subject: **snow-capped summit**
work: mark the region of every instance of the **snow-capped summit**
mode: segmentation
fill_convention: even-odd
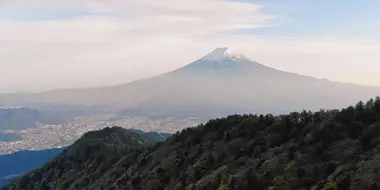
[[[213,60],[217,61],[221,60],[228,55],[228,48],[226,47],[222,47],[224,48],[218,48],[214,50],[213,51],[202,58],[200,59],[207,60]]]
[[[218,61],[227,60],[232,60],[237,62],[238,63],[241,61],[251,61],[250,59],[243,55],[242,54],[231,51],[226,47],[221,47],[223,48],[218,48],[214,50],[213,51],[202,58],[200,60]]]
[[[218,48],[209,53],[203,57],[173,72],[176,73],[199,74],[207,74],[214,73],[212,74],[232,75],[236,76],[245,73],[252,73],[252,71],[259,72],[270,70],[272,69],[264,66],[250,59],[242,54],[232,51],[226,47],[221,47],[223,48]]]

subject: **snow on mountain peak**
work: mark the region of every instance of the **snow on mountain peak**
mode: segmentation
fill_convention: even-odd
[[[201,60],[205,60],[217,62],[218,61],[229,60],[236,61],[237,63],[241,61],[250,61],[250,59],[239,53],[234,52],[230,51],[227,47],[221,47],[223,48],[218,48],[214,50],[213,51],[202,58],[201,59]]]
[[[203,58],[205,58],[217,60],[222,59],[227,54],[228,48],[226,47],[222,47],[224,48],[218,48],[214,50],[210,53]]]
[[[273,72],[274,69],[265,66],[260,64],[241,54],[230,51],[227,47],[221,47],[223,48],[218,48],[209,53],[205,56],[172,72],[176,74],[180,73],[193,74],[211,74],[209,73],[228,76],[235,76],[249,73],[250,75],[255,72],[255,75],[260,75],[264,73]]]

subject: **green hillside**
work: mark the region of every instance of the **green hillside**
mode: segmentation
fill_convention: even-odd
[[[149,150],[147,149],[155,143],[146,139],[130,130],[126,130],[118,127],[113,127],[87,133],[70,147],[51,161],[41,168],[31,172],[9,187],[11,189],[72,189],[83,188],[100,179],[104,173],[121,160],[129,162],[132,164],[139,155]]]
[[[319,190],[373,190],[380,189],[380,97],[365,103],[360,102],[355,106],[339,110],[293,113],[279,116],[267,115],[233,115],[226,118],[216,119],[198,127],[186,129],[174,135],[164,142],[153,145],[148,141],[133,133],[119,128],[111,128],[87,134],[66,151],[40,169],[34,171],[5,189],[142,189],[146,190],[161,189],[188,190],[193,189],[208,190],[212,189],[219,190],[233,189],[240,190],[304,190],[308,189]]]

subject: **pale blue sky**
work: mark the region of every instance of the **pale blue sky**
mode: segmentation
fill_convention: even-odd
[[[241,2],[246,2],[257,3],[263,6],[263,11],[277,16],[277,20],[273,21],[274,27],[266,28],[245,30],[237,31],[236,33],[263,35],[288,36],[296,37],[313,36],[334,36],[376,37],[380,37],[380,1],[376,0],[317,0],[313,1],[297,0],[237,0]]]
[[[380,37],[380,1],[376,0],[317,0],[313,1],[297,0],[229,0],[235,2],[242,2],[263,5],[262,12],[276,16],[276,18],[269,23],[274,27],[234,30],[233,34],[248,34],[268,36],[282,36],[299,37],[333,36]],[[43,12],[35,11],[27,12],[29,11],[14,10],[10,9],[0,11],[0,19],[5,19],[19,21],[57,20],[72,19],[83,17],[100,16],[118,16],[109,12],[91,11],[86,12],[65,10],[55,11],[47,11]]]
[[[138,0],[113,0],[103,1],[81,0],[3,0],[0,3],[0,75],[8,80],[0,80],[0,92],[27,91],[37,91],[55,88],[69,88],[116,84],[139,79],[166,72],[189,63],[218,47],[226,46],[270,67],[301,74],[343,82],[380,86],[380,0]]]

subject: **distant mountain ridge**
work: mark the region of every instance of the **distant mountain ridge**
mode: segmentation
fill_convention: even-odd
[[[37,123],[49,124],[53,125],[62,124],[66,123],[77,116],[81,115],[82,116],[87,113],[81,111],[60,109],[60,110],[47,109],[41,110],[43,109],[37,109],[26,107],[18,107],[16,108],[0,108],[0,131],[5,130],[18,130],[22,129],[33,128],[37,126]]]
[[[232,52],[227,48],[218,48],[205,56],[185,66],[171,72],[157,76],[133,82],[114,86],[81,89],[59,90],[42,93],[15,96],[10,95],[0,96],[0,103],[9,101],[26,103],[55,104],[85,106],[98,106],[113,111],[125,110],[146,115],[154,113],[166,113],[171,115],[206,116],[204,115],[219,116],[237,113],[271,113],[278,114],[300,109],[317,110],[322,107],[329,109],[333,109],[345,106],[363,99],[368,99],[380,94],[380,88],[340,83],[317,79],[310,77],[282,71],[262,65],[241,54]]]
[[[144,137],[153,141],[157,141],[158,142],[163,141],[170,137],[173,134],[166,133],[150,132],[146,132],[141,130],[135,129],[130,129],[140,135],[144,136]]]

